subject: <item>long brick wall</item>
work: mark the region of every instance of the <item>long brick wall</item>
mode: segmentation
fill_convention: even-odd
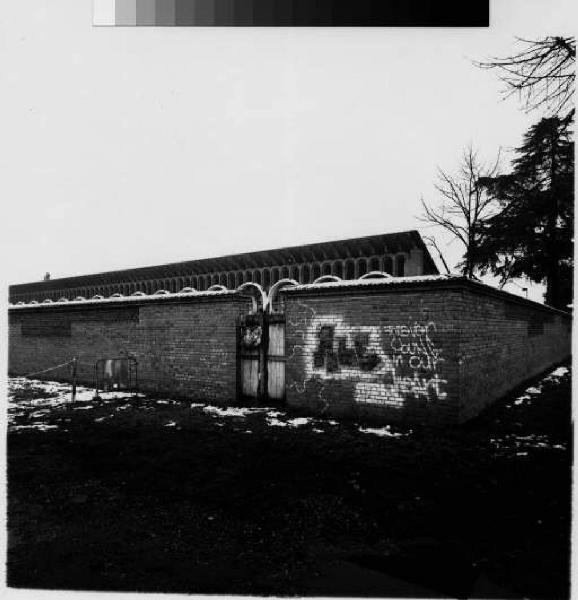
[[[289,405],[309,412],[388,421],[432,423],[459,422],[475,416],[486,406],[529,378],[570,356],[571,320],[568,315],[461,278],[440,278],[430,281],[371,283],[352,285],[301,286],[283,291],[282,296],[287,318],[287,400]]]
[[[551,366],[569,357],[571,352],[571,319],[567,314],[484,286],[472,284],[464,287],[462,291],[459,352],[460,368],[460,403],[459,420],[464,421],[476,415],[484,408],[530,378],[540,374]]]
[[[247,313],[250,307],[250,300],[230,293],[191,296],[187,298],[162,298],[143,301],[103,301],[53,306],[18,307],[10,311],[9,370],[10,375],[21,375],[42,370],[67,361],[74,357],[78,358],[78,377],[80,382],[90,385],[94,382],[94,364],[98,359],[132,355],[138,362],[139,389],[223,404],[230,404],[236,400],[236,317]],[[68,372],[61,369],[39,377],[48,378],[68,379]]]
[[[435,276],[398,279],[347,281],[282,288],[279,303],[285,313],[286,399],[288,406],[310,413],[389,422],[454,424],[472,417],[510,390],[571,355],[571,319],[569,315],[462,278]],[[9,374],[21,375],[42,370],[76,357],[79,361],[78,375],[81,382],[92,385],[96,360],[131,355],[138,361],[139,386],[142,390],[222,404],[236,403],[240,386],[237,350],[237,320],[251,310],[251,300],[236,292],[223,292],[157,297],[137,297],[54,304],[18,306],[10,308]],[[67,372],[47,373],[46,378],[67,378]]]

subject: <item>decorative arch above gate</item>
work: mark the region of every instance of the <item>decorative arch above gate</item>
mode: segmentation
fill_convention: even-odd
[[[275,283],[270,289],[268,298],[266,304],[267,311],[270,313],[273,312],[277,312],[277,308],[275,305],[277,298],[279,290],[285,287],[300,285],[295,279],[284,278]]]
[[[249,281],[237,287],[236,291],[251,298],[252,300],[252,313],[257,313],[260,309],[264,311],[267,304],[267,297],[263,289],[259,284]]]

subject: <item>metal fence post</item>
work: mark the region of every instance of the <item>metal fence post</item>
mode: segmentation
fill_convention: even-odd
[[[73,358],[72,363],[72,383],[71,398],[71,402],[74,402],[76,397],[77,372],[77,358]]]

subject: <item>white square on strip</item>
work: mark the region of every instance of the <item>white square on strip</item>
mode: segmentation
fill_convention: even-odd
[[[93,0],[93,26],[115,26],[115,0]]]

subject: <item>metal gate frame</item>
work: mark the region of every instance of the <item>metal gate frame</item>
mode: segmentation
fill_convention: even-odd
[[[137,393],[138,391],[138,362],[134,357],[120,356],[121,357],[116,357],[100,359],[95,362],[94,369],[94,380],[95,394],[98,395],[100,388],[99,382],[101,383],[99,376],[99,366],[109,360],[117,361],[118,360],[125,360],[128,364],[128,386],[125,388],[119,388],[114,391],[127,391],[132,394]],[[103,386],[102,391],[105,391]]]

